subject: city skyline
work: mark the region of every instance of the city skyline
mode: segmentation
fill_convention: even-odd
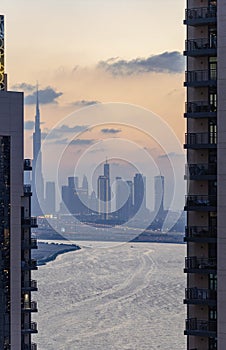
[[[184,33],[183,21],[184,7],[181,1],[177,0],[173,7],[169,1],[150,2],[133,0],[121,2],[115,1],[104,2],[100,0],[88,1],[68,1],[64,4],[58,1],[48,0],[38,5],[32,3],[28,4],[23,0],[9,2],[3,0],[2,10],[6,15],[6,24],[11,45],[7,46],[8,52],[7,69],[11,72],[8,82],[9,88],[23,90],[25,94],[25,154],[27,158],[33,158],[32,143],[32,136],[34,129],[34,114],[36,99],[36,81],[39,81],[39,101],[42,118],[41,122],[42,140],[45,144],[43,152],[43,175],[47,181],[54,181],[56,185],[56,195],[58,199],[63,179],[75,172],[76,165],[85,153],[87,156],[85,174],[92,174],[100,161],[101,152],[102,160],[114,151],[114,158],[119,158],[118,164],[123,160],[119,157],[123,148],[116,141],[124,139],[124,159],[129,159],[138,171],[145,174],[148,184],[153,185],[151,177],[162,173],[166,179],[166,196],[170,207],[172,200],[172,190],[176,182],[180,188],[176,193],[185,192],[184,178],[172,180],[175,172],[182,174],[184,161],[184,151],[181,145],[184,140],[184,121],[182,117],[184,108],[185,93],[183,87],[185,61],[182,54]],[[168,130],[165,134],[164,145],[155,141],[159,138],[152,129],[152,124],[156,123],[156,119],[167,124]],[[173,210],[183,208],[183,198],[177,195],[172,206]],[[146,125],[149,121],[149,137],[137,122],[143,118]],[[161,35],[156,33],[157,24],[161,21]],[[58,180],[53,179],[62,163]],[[20,41],[17,36],[18,32],[15,28],[20,27]],[[122,103],[121,113],[115,105]],[[98,124],[98,115],[102,115],[102,122]],[[111,118],[106,118],[109,112],[112,108]],[[131,149],[131,143],[135,144],[137,149]],[[29,27],[29,31],[24,28],[25,22]],[[120,119],[114,113],[124,115]],[[13,62],[16,54],[18,63]],[[50,10],[54,5],[54,15]],[[63,153],[64,159],[58,162]],[[23,57],[26,49],[26,61]],[[151,164],[146,160],[151,157]],[[29,50],[25,47],[29,42]],[[18,70],[15,65],[20,64]],[[153,113],[156,117],[152,121]],[[74,116],[70,118],[72,112]]]
[[[7,46],[8,52],[7,68],[11,73],[8,83],[10,88],[25,90],[25,150],[27,159],[32,157],[31,138],[34,124],[33,115],[35,100],[36,80],[40,83],[40,104],[42,111],[42,128],[43,136],[49,133],[56,123],[72,112],[82,107],[91,106],[97,103],[122,102],[147,108],[158,115],[169,124],[181,142],[183,140],[184,122],[180,117],[183,113],[184,105],[183,73],[184,67],[184,59],[182,55],[184,32],[183,23],[184,10],[182,2],[177,0],[173,7],[170,2],[162,1],[151,3],[144,1],[104,2],[99,0],[74,2],[68,1],[64,4],[58,1],[54,1],[54,16],[50,10],[53,5],[52,0],[48,0],[43,4],[27,3],[23,0],[9,2],[3,0],[2,11],[5,12],[9,38],[12,44]],[[99,130],[94,136],[84,135],[84,140],[102,139],[104,135]],[[108,136],[119,137],[127,136],[129,131],[125,130],[120,133],[109,133]],[[162,26],[161,35],[156,34],[157,23],[161,16]],[[77,146],[77,151],[85,149],[85,143]],[[20,26],[20,39],[16,38],[18,31],[13,29]],[[13,59],[16,55],[19,68],[18,70]],[[53,143],[57,148],[57,139],[53,139]],[[61,130],[65,138],[68,132]],[[171,15],[176,20],[172,23],[170,19]],[[23,58],[26,49],[26,63]],[[35,19],[30,20],[36,12]],[[30,45],[27,51],[26,42]],[[38,13],[42,19],[41,25]],[[54,36],[57,32],[57,42]],[[141,136],[136,138],[141,142]],[[160,9],[164,8],[164,15]],[[91,20],[91,27],[87,25]],[[63,47],[58,43],[63,42]],[[26,31],[24,26],[26,22]]]

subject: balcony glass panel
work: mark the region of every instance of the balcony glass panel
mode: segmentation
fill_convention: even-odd
[[[186,205],[188,208],[191,207],[215,207],[217,204],[217,196],[215,195],[187,195],[186,198]]]
[[[200,86],[210,84],[212,82],[216,83],[217,77],[217,69],[213,68],[214,69],[205,70],[201,70],[187,71],[185,81],[186,79],[186,84],[189,85],[196,86],[194,85]]]
[[[185,144],[188,146],[203,145],[216,145],[217,141],[217,133],[215,132],[209,132],[204,133],[189,133],[185,134]]]
[[[189,288],[185,290],[185,298],[189,300],[194,300],[198,301],[198,300],[202,301],[209,300],[216,300],[217,292],[213,290],[207,289],[200,289],[195,287],[193,288]]]
[[[186,257],[185,260],[185,268],[188,269],[216,269],[217,263],[217,259],[215,258],[206,258],[190,257]]]
[[[211,104],[207,102],[209,101],[197,101],[193,102],[187,102],[185,106],[185,109],[186,113],[215,113],[217,110],[217,108],[215,104]]]
[[[206,164],[192,164],[186,165],[185,172],[186,176],[188,177],[205,176],[209,176],[216,175],[217,171],[217,165],[215,164],[208,163]]]
[[[185,22],[186,20],[187,24],[191,24],[195,25],[196,23],[199,24],[211,22],[214,20],[216,20],[217,11],[217,7],[216,5],[212,5],[208,7],[201,7],[189,9],[186,9],[185,16]]]
[[[195,319],[197,318],[186,319],[186,330],[191,331],[201,331],[212,332],[216,332],[217,328],[217,324],[216,321],[200,320]]]
[[[203,49],[215,49],[217,48],[217,44],[216,40],[209,40],[209,38],[202,38],[198,39],[191,39],[186,41],[186,49],[187,51]]]
[[[205,237],[210,238],[215,238],[217,235],[217,227],[201,226],[189,226],[185,228],[185,234],[187,238],[201,238]]]

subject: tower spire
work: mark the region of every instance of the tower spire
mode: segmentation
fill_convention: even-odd
[[[37,81],[36,88],[36,109],[35,124],[35,128],[37,131],[40,127],[40,117],[39,102],[39,88],[38,83]]]

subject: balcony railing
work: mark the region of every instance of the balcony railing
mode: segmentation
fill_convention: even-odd
[[[185,15],[185,19],[184,24],[196,26],[201,25],[212,23],[216,22],[217,11],[217,7],[212,5],[213,6],[205,7],[201,7],[189,9],[186,9]]]
[[[212,177],[216,177],[217,173],[217,165],[214,163],[205,163],[201,164],[190,164],[186,165],[185,170],[185,177],[188,179],[206,179],[204,178],[208,179],[208,178],[212,179]]]
[[[185,43],[186,50],[184,53],[184,55],[195,56],[201,56],[205,55],[211,56],[215,56],[217,52],[217,41],[216,37],[214,37],[210,40],[209,38],[205,38],[188,40]]]
[[[31,159],[24,159],[24,170],[27,171],[31,171],[32,169],[32,163]]]
[[[35,322],[31,322],[27,325],[25,324],[22,329],[22,332],[25,333],[36,333],[38,332],[37,327],[37,323]]]
[[[185,106],[185,117],[191,117],[198,118],[205,117],[203,118],[212,117],[216,117],[217,107],[215,104],[211,104],[207,101],[196,101],[194,102],[187,102]]]
[[[22,218],[22,223],[23,227],[32,227],[30,228],[38,227],[37,222],[37,218],[35,217],[28,217],[26,218]]]
[[[23,270],[37,270],[37,261],[34,259],[32,259],[28,261],[22,261],[21,264]]]
[[[35,343],[31,343],[31,345],[24,344],[22,348],[24,350],[37,350],[37,344]]]
[[[208,336],[214,335],[212,336],[214,336],[217,330],[217,321],[199,320],[198,320],[195,318],[191,318],[186,320],[186,331],[188,334],[192,331],[194,331],[193,335],[194,333],[194,336],[196,331],[198,336],[198,334],[202,334]]]
[[[199,258],[195,256],[193,257],[186,257],[185,260],[185,270],[188,270],[184,272],[188,272],[191,270],[200,270],[201,273],[204,270],[216,270],[217,264],[217,259],[215,258]]]
[[[23,307],[22,307],[24,311],[29,311],[33,312],[37,311],[37,303],[36,301],[33,301],[29,302],[24,302]]]
[[[35,280],[31,280],[27,281],[24,281],[22,284],[22,289],[29,290],[37,291],[35,290],[37,290],[37,281]]]
[[[214,290],[206,289],[202,289],[194,287],[195,288],[189,288],[185,289],[185,297],[186,301],[190,302],[194,301],[196,303],[200,302],[201,303],[208,303],[208,301],[216,302],[217,292]]]
[[[217,70],[215,69],[211,69],[209,70],[202,70],[186,71],[185,81],[184,85],[187,86],[195,86],[199,87],[204,86],[215,86],[217,83]]]
[[[38,247],[37,243],[37,239],[35,238],[31,238],[27,240],[23,240],[22,243],[22,248],[25,249],[37,249]]]
[[[32,195],[31,186],[32,185],[26,184],[24,186],[24,195],[29,196],[31,196]]]
[[[185,143],[184,147],[187,148],[216,148],[217,140],[217,133],[215,132],[206,132],[202,133],[186,133],[185,136]]]
[[[198,210],[198,209],[206,211],[214,211],[216,206],[217,206],[217,196],[215,195],[188,195],[184,198],[186,199],[185,210]]]
[[[196,210],[197,208],[201,208],[203,209],[209,207],[216,207],[217,205],[217,196],[213,195],[189,195],[185,197],[186,199],[186,206],[188,210],[193,208]]]
[[[189,226],[185,228],[185,232],[186,238],[216,238],[217,236],[217,227],[215,226]]]

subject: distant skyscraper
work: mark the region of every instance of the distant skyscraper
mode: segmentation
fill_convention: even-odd
[[[132,181],[125,181],[120,177],[116,177],[116,214],[119,220],[123,221],[127,221],[130,216],[132,216],[132,211],[133,207],[132,202],[133,204],[133,185]]]
[[[109,165],[107,159],[106,162],[104,165],[104,176],[110,178],[110,170]]]
[[[109,202],[108,195],[109,179],[103,175],[102,175],[98,177],[98,211],[102,218],[107,220],[109,215]]]
[[[154,177],[155,195],[155,201],[154,210],[156,215],[161,216],[164,212],[164,177],[159,175]]]
[[[142,174],[138,173],[136,173],[134,179],[134,211],[137,212],[138,210],[142,210],[146,209],[146,179]]]
[[[41,215],[42,211],[41,207],[43,206],[44,202],[44,184],[42,172],[42,161],[41,144],[41,140],[40,117],[39,102],[38,87],[37,89],[36,107],[35,126],[35,131],[33,134],[33,155],[32,178],[32,184],[33,198],[34,196],[32,203],[32,213],[35,215]]]
[[[77,180],[79,180],[77,176],[75,177],[68,177],[68,186],[71,190],[78,189],[79,185],[79,181]]]
[[[56,201],[55,188],[55,183],[53,182],[46,182],[46,188],[45,205],[45,210],[47,214],[54,214],[56,209],[55,206]]]
[[[19,92],[8,92],[4,80],[4,63],[2,68],[2,57],[4,57],[4,17],[0,15],[0,59],[1,63],[0,68],[0,350],[36,349],[36,344],[31,344],[31,333],[37,333],[37,324],[31,321],[31,316],[32,312],[37,311],[37,306],[35,301],[31,301],[31,292],[37,290],[37,286],[36,281],[31,281],[31,270],[37,269],[36,263],[31,257],[31,248],[37,247],[37,243],[35,239],[31,238],[31,227],[36,227],[36,219],[30,216],[31,192],[31,187],[23,184],[23,170],[31,171],[31,161],[23,159],[23,94]]]
[[[104,220],[108,220],[109,216],[109,214],[111,211],[111,207],[110,203],[111,199],[111,195],[110,176],[110,170],[108,162],[106,161],[104,165],[104,175],[99,176],[98,179],[98,183],[97,187],[98,191],[98,198],[99,202],[98,206],[98,210]]]
[[[88,196],[88,181],[86,176],[85,175],[83,176],[82,187],[83,191],[86,191]]]
[[[93,190],[90,197],[90,202],[89,207],[91,210],[89,211],[94,212],[98,212],[98,201],[96,195],[96,194]]]

